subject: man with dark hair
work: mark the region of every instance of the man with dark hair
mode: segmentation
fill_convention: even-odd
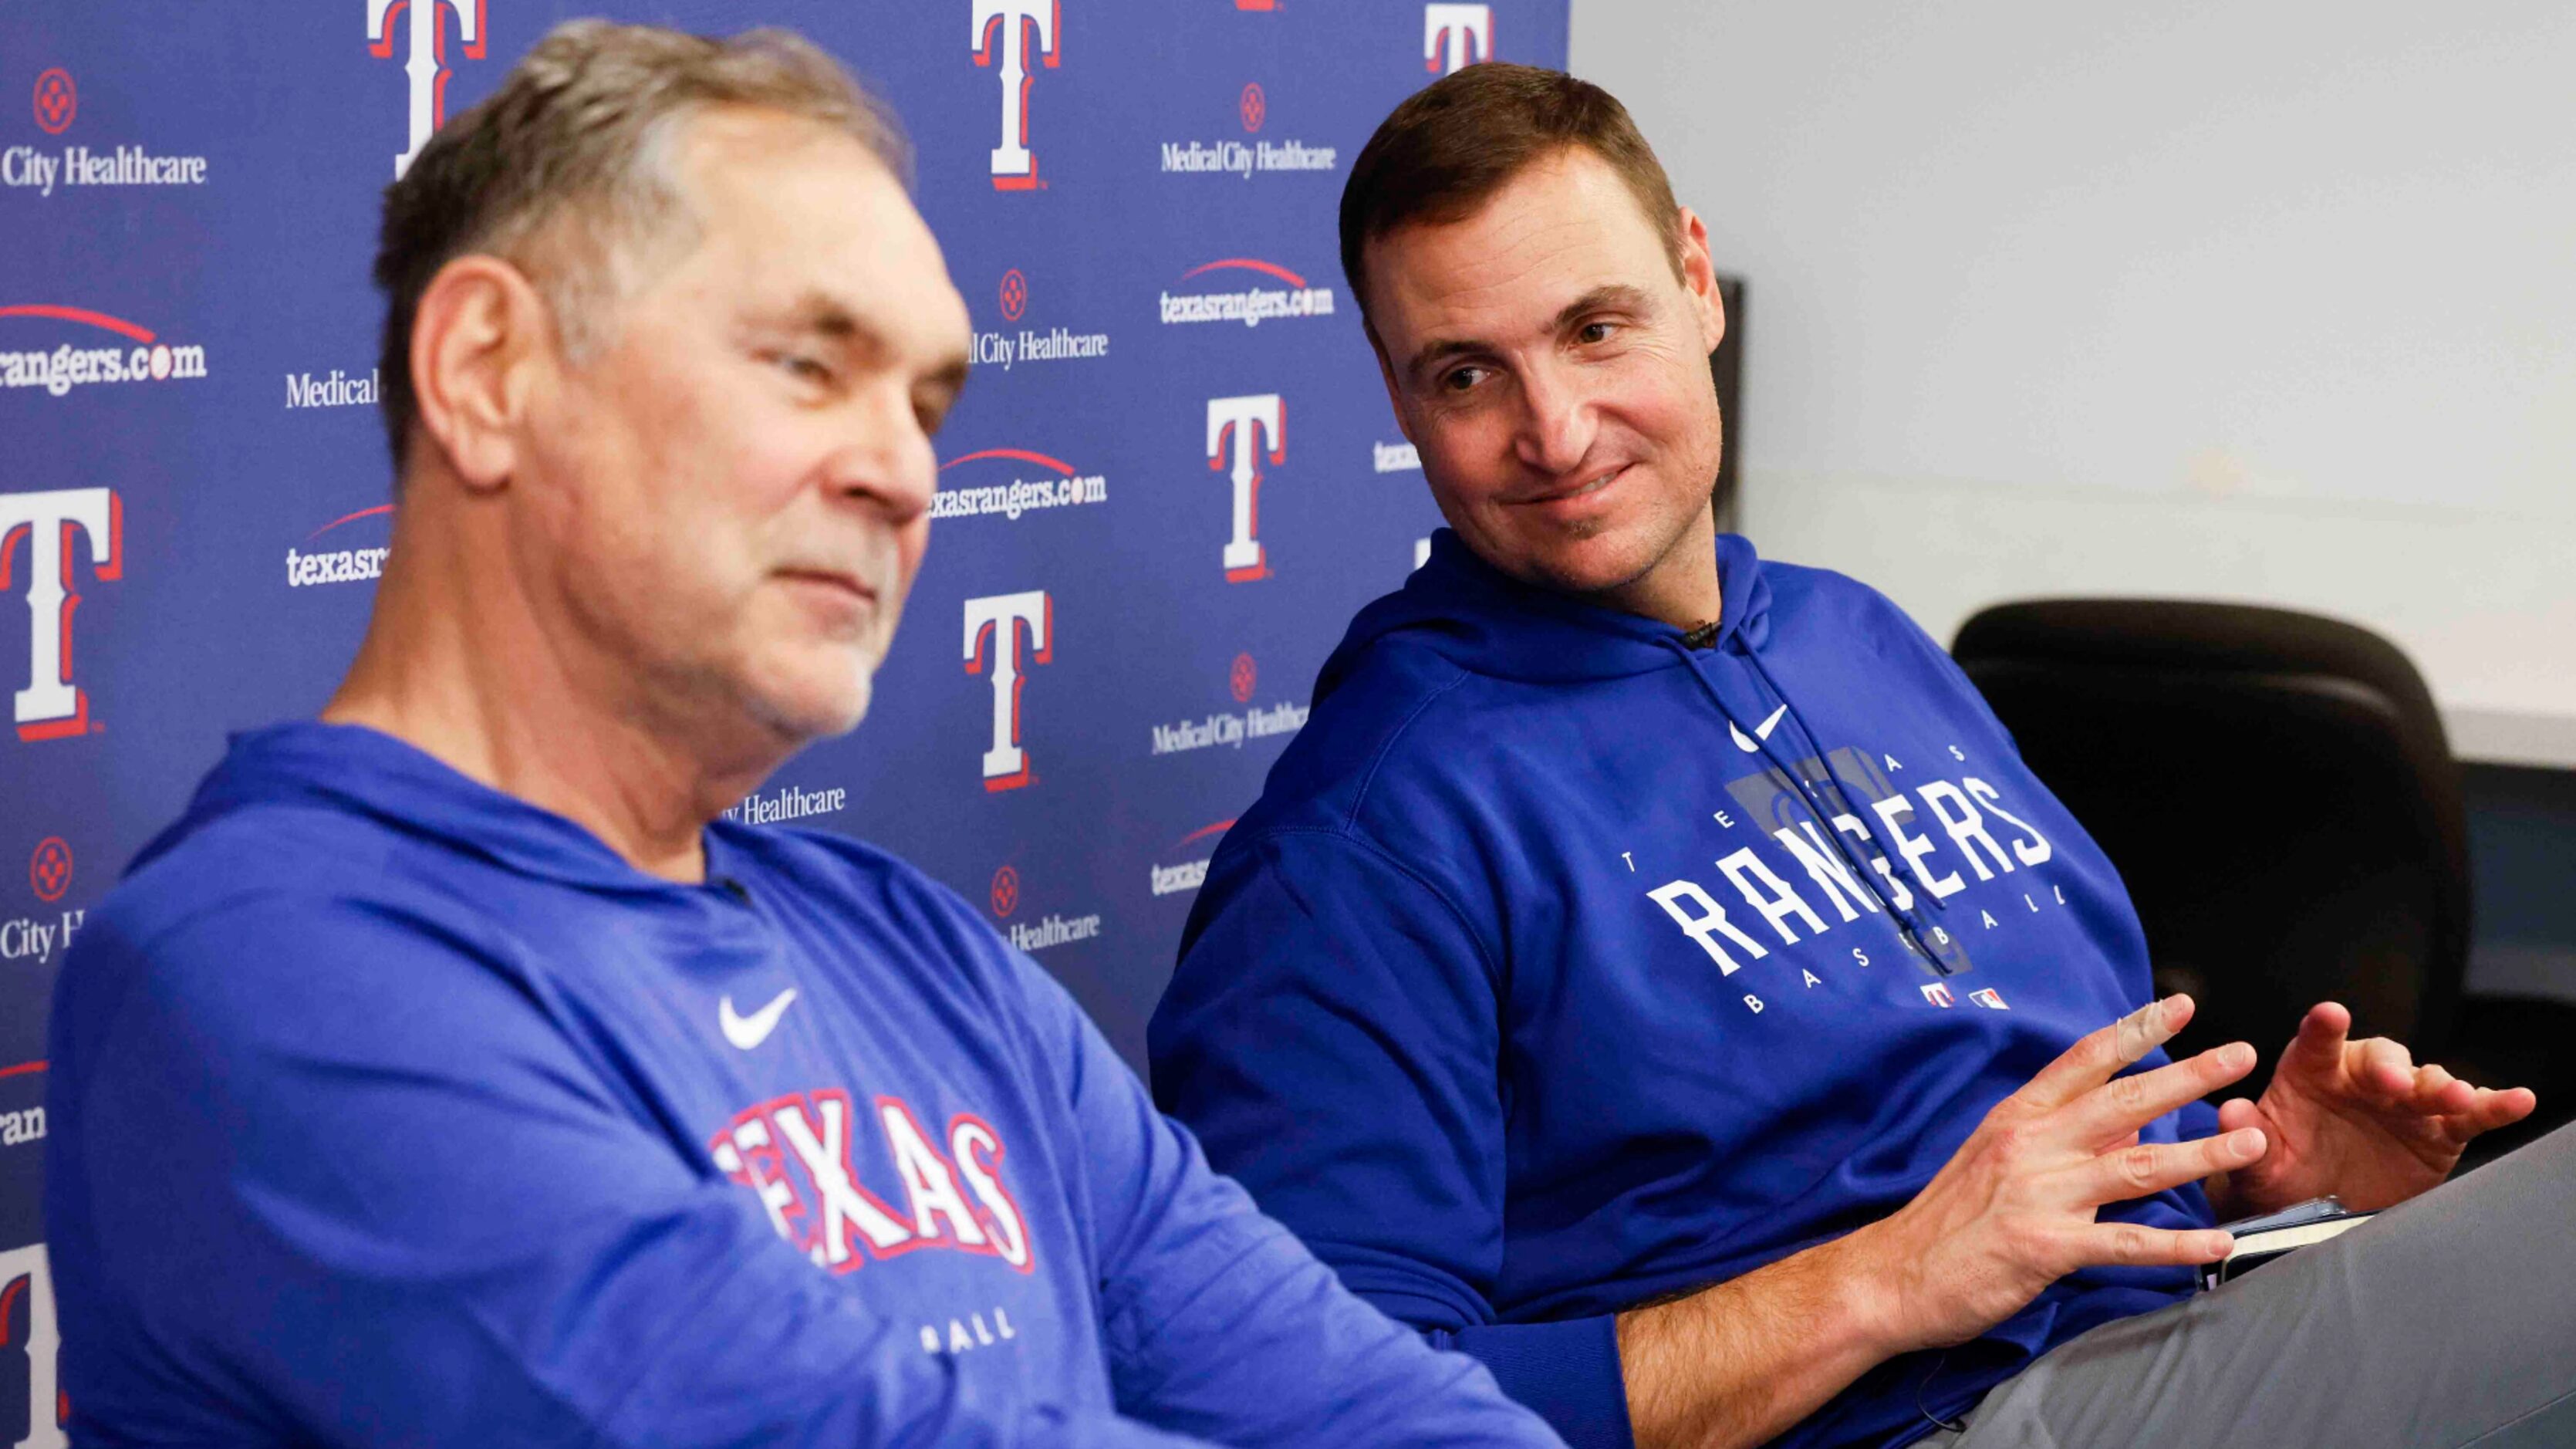
[[[78,1443],[835,1445],[1552,1444],[1470,1359],[1440,1354],[1363,1303],[1200,1159],[1060,988],[950,893],[883,853],[835,836],[734,826],[718,817],[806,742],[856,726],[925,546],[935,433],[966,376],[967,314],[904,187],[894,124],[820,51],[777,32],[717,40],[585,22],[549,34],[488,99],[440,130],[388,196],[378,274],[389,295],[385,376],[401,487],[393,551],[358,660],[321,719],[246,734],[90,921],[56,998],[46,1205]]]
[[[2576,1259],[2559,1240],[2576,1182],[2576,1132],[2563,1132],[2431,1195],[2477,1133],[2527,1116],[2533,1095],[2470,1088],[2322,1003],[2307,1015],[2259,1101],[2199,1102],[2252,1070],[2243,1042],[2170,1063],[2159,1048],[2190,1018],[2189,998],[2152,999],[2145,943],[2113,870],[1939,648],[1883,597],[1839,575],[1765,562],[1710,517],[1722,432],[1707,359],[1724,330],[1706,234],[1613,97],[1559,73],[1485,63],[1440,80],[1398,107],[1354,162],[1341,207],[1342,255],[1394,408],[1449,526],[1406,588],[1365,608],[1319,677],[1311,718],[1213,859],[1150,1039],[1159,1098],[1364,1298],[1474,1354],[1578,1445],[1897,1445],[1965,1433],[1965,1444],[2463,1443],[2485,1432],[2576,1433]],[[2230,1251],[2218,1222],[2329,1192],[2392,1213],[2219,1293],[2193,1298],[2194,1270]]]

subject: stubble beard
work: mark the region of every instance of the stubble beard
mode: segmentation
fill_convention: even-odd
[[[1542,564],[1538,570],[1544,582],[1557,592],[1594,599],[1618,594],[1662,569],[1691,537],[1696,525],[1711,505],[1705,498],[1698,509],[1686,512],[1675,522],[1657,528],[1644,540],[1634,567],[1622,569],[1619,577],[1600,581],[1574,579]],[[1595,518],[1567,527],[1562,536],[1576,542],[1589,542],[1614,532],[1615,520]]]

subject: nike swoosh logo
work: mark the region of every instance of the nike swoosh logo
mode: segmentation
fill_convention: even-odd
[[[720,1023],[726,1039],[739,1050],[749,1051],[755,1049],[769,1037],[797,994],[794,988],[789,988],[747,1017],[738,1014],[728,995],[720,999]]]
[[[1754,737],[1749,738],[1737,727],[1730,722],[1730,731],[1737,746],[1746,753],[1753,753],[1759,749],[1758,741],[1767,741],[1783,716],[1787,707],[1785,703],[1775,709],[1767,719],[1757,726]]]

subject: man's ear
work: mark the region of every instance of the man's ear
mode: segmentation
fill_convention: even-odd
[[[1717,286],[1713,261],[1703,220],[1687,206],[1679,208],[1677,222],[1680,246],[1681,279],[1692,300],[1703,338],[1705,351],[1714,352],[1725,335],[1726,321],[1722,296]]]
[[[1387,392],[1389,403],[1400,430],[1409,444],[1415,442],[1405,406],[1384,346],[1373,325],[1363,316],[1363,329],[1378,366],[1382,382]]]
[[[422,430],[465,486],[480,491],[500,488],[516,469],[531,390],[555,358],[548,307],[526,276],[504,259],[477,254],[450,260],[432,279],[415,311],[410,362]]]

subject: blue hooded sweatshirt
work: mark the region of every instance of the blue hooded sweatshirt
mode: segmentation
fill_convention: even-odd
[[[1719,539],[1722,621],[1696,632],[1585,605],[1500,576],[1444,531],[1408,585],[1364,609],[1320,675],[1310,719],[1213,858],[1149,1037],[1155,1089],[1211,1156],[1372,1303],[1484,1361],[1577,1446],[1630,1442],[1613,1323],[1619,1310],[1735,1277],[1886,1215],[1916,1195],[1994,1104],[2085,1034],[2152,999],[2142,932],[2109,861],[2021,761],[2013,742],[1948,656],[1885,597],[1836,573],[1761,562],[1742,537]],[[1883,1363],[1777,1441],[1796,1446],[1907,1444],[2060,1341],[2188,1294],[2189,1270],[2093,1270],[2065,1279],[1969,1346]],[[2105,1209],[2103,1216],[2164,1227],[2207,1226],[2207,1202],[2195,1185]],[[2174,1141],[2180,1113],[2149,1126],[2146,1141]]]
[[[713,824],[705,886],[643,876],[584,830],[368,729],[300,723],[245,736],[81,932],[55,998],[46,1208],[76,1443],[527,1445],[1179,1445],[1187,1434],[1260,1445],[1555,1443],[1469,1359],[1440,1354],[1364,1305],[1203,1161],[1060,988],[951,893],[876,850],[831,836]]]

